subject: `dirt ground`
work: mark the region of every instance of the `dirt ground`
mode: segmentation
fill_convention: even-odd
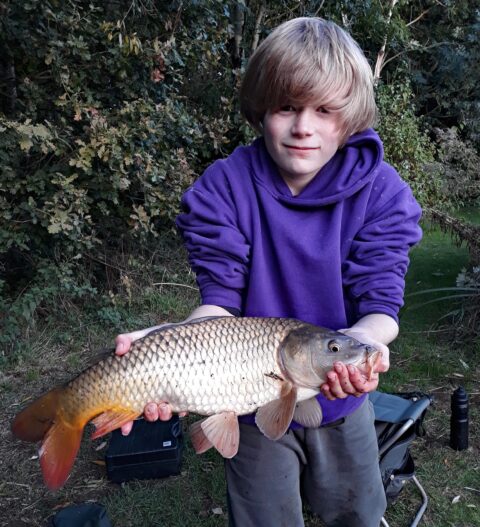
[[[13,372],[9,377],[3,376],[0,380],[4,386],[1,403],[0,450],[0,527],[27,527],[45,526],[48,518],[56,511],[67,505],[87,501],[101,501],[108,493],[117,491],[118,486],[107,481],[103,464],[106,442],[103,438],[93,442],[88,439],[92,428],[87,427],[79,454],[67,484],[57,492],[48,491],[43,483],[38,460],[37,445],[17,441],[11,434],[10,424],[14,416],[31,398],[26,394],[39,394],[47,387],[45,379],[27,383],[22,372]],[[450,387],[446,386],[433,389],[434,402],[425,422],[427,433],[425,437],[416,440],[414,450],[417,467],[430,471],[430,465],[437,463],[437,475],[424,474],[432,481],[427,484],[438,499],[444,499],[450,503],[457,492],[471,493],[472,506],[480,508],[480,425],[479,421],[480,393],[473,393],[470,397],[473,418],[470,424],[470,448],[465,454],[453,452],[448,446],[449,437]],[[471,469],[473,464],[478,476],[478,484],[470,491],[459,490],[450,484],[450,473],[460,469],[464,460]],[[433,511],[429,510],[426,515],[426,525],[441,527],[427,520],[432,517]],[[55,370],[63,368],[58,365],[47,373],[48,378],[56,377]]]

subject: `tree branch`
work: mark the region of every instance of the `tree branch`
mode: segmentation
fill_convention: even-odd
[[[421,51],[423,52],[430,49],[441,46],[445,45],[449,45],[452,43],[450,42],[437,42],[439,43],[434,43],[430,45],[426,46],[417,47],[403,50],[404,51],[399,52],[392,56],[387,59],[384,60],[382,67],[385,67],[388,63],[405,54],[417,51]]]
[[[421,14],[414,19],[412,20],[408,23],[405,25],[408,27],[414,24],[426,15],[431,9],[432,8],[427,8],[429,9],[424,10]]]
[[[266,5],[265,1],[262,1],[256,18],[253,33],[252,43],[251,45],[250,54],[252,54],[256,49],[258,45],[261,29],[260,30],[262,20],[265,14],[266,10]]]
[[[14,115],[17,102],[17,86],[14,59],[10,54],[7,54],[5,61],[0,61],[0,84],[3,84],[5,88],[4,95],[5,95],[4,110],[7,115]]]
[[[388,38],[388,34],[385,34],[382,46],[378,54],[377,59],[375,66],[374,73],[374,83],[377,84],[381,74],[382,69],[383,69],[386,56],[386,47]],[[391,0],[389,7],[389,10],[387,15],[386,24],[387,28],[390,24],[394,8],[398,1],[399,0]]]
[[[234,68],[238,68],[241,64],[241,44],[243,36],[244,15],[246,9],[245,0],[237,0],[235,4],[233,16],[234,42],[232,57],[232,63]]]
[[[315,17],[319,17],[318,16],[323,7],[325,0],[322,0],[314,15]]]

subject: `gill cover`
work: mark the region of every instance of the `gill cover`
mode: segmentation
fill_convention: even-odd
[[[319,386],[324,379],[325,370],[319,371],[314,366],[313,356],[323,351],[324,343],[324,339],[322,335],[321,329],[325,332],[330,331],[306,324],[289,332],[282,342],[279,349],[279,362],[283,375],[289,380],[297,385],[306,387],[315,388]]]
[[[285,377],[297,385],[312,388],[318,388],[326,379],[326,373],[332,369],[335,362],[340,361],[346,364],[358,364],[366,359],[370,347],[364,345],[352,338],[339,332],[308,324],[289,332],[282,342],[279,349],[279,364]]]

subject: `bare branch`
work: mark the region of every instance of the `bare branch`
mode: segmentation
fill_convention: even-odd
[[[1,92],[5,97],[4,110],[7,115],[13,115],[15,111],[17,103],[17,84],[14,60],[12,56],[8,53],[5,61],[0,61],[0,85],[4,84],[5,90]]]
[[[315,13],[314,16],[317,17],[322,9],[325,2],[325,0],[322,0],[320,3],[320,4]]]
[[[246,6],[245,4],[245,0],[237,0],[235,4],[233,17],[234,39],[234,44],[232,56],[232,63],[235,68],[239,67],[241,63],[241,43],[243,36],[243,29]]]
[[[383,63],[383,67],[385,67],[388,63],[405,54],[417,51],[422,51],[422,52],[433,48],[445,45],[449,45],[452,43],[450,42],[438,42],[430,45],[412,48],[403,50],[404,51],[399,52],[392,56],[387,59],[385,59]]]
[[[384,38],[383,43],[379,52],[377,58],[374,71],[374,83],[376,84],[380,78],[381,72],[384,66],[386,55],[386,48],[388,36],[387,33]],[[394,7],[398,2],[398,0],[391,0],[389,7],[389,11],[388,11],[386,23],[387,27],[390,24],[393,12]]]
[[[258,45],[261,29],[260,30],[262,20],[265,14],[266,10],[266,5],[265,1],[262,1],[256,18],[254,28],[252,41],[250,53],[251,55],[255,51]]]
[[[431,8],[427,8],[429,9],[424,10],[421,14],[414,19],[407,23],[406,26],[408,27],[414,24],[420,20],[422,18],[429,12]]]

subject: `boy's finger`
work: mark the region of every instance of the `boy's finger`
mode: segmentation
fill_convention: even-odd
[[[125,354],[126,353],[127,353],[130,348],[132,340],[130,336],[126,334],[119,334],[115,339],[115,354],[120,356]]]
[[[171,419],[172,415],[172,411],[170,406],[168,403],[164,402],[158,405],[158,413],[159,419],[163,421],[167,421]]]
[[[389,370],[390,365],[389,356],[384,354],[383,353],[381,358],[377,363],[374,368],[374,372],[377,373],[383,373]]]
[[[355,368],[349,366],[350,380],[354,389],[357,394],[361,394],[369,392],[374,390],[378,385],[379,375],[376,373],[373,374],[370,380],[368,380]]]
[[[159,419],[159,409],[157,404],[153,403],[149,403],[144,407],[144,412],[145,420],[150,421],[150,422],[155,421]]]
[[[133,421],[130,421],[121,426],[121,431],[122,435],[127,436],[131,432],[133,425]]]
[[[350,370],[342,363],[338,362],[334,364],[335,373],[336,372],[338,377],[339,383],[342,389],[345,394],[354,394],[356,391],[350,380]]]
[[[336,398],[342,399],[347,397],[347,394],[344,392],[340,383],[338,375],[333,370],[327,374],[327,381],[330,388],[330,393]]]
[[[330,387],[326,382],[325,384],[321,385],[320,390],[321,392],[324,396],[326,398],[329,400],[333,400],[336,398],[331,394]]]

